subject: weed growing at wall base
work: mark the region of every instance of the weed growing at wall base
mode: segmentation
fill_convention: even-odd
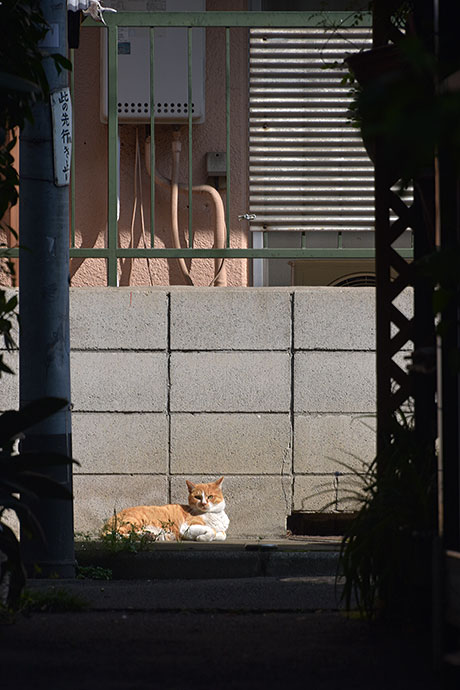
[[[436,537],[437,509],[436,458],[433,448],[423,448],[416,434],[413,414],[400,410],[394,415],[390,441],[384,452],[378,454],[370,464],[362,463],[362,469],[336,461],[343,467],[348,477],[349,489],[340,497],[353,507],[354,515],[344,532],[341,543],[337,580],[341,584],[342,596],[346,609],[350,612],[357,607],[360,615],[370,619],[379,618],[428,622],[431,610],[433,541]],[[322,511],[337,510],[336,498],[323,506]],[[319,493],[330,494],[330,485]],[[318,492],[304,500],[318,497]]]
[[[107,580],[112,580],[112,570],[101,566],[97,566],[89,565],[87,566],[77,565],[76,576],[77,579],[84,579]]]
[[[82,598],[77,595],[71,593],[64,588],[52,587],[45,591],[32,590],[27,588],[22,592],[20,603],[20,612],[27,614],[33,612],[53,612],[57,613],[70,612],[78,612],[88,609],[88,603]]]
[[[422,448],[417,438],[412,418],[400,412],[394,417],[391,441],[385,451],[370,464],[366,474],[357,514],[344,534],[340,554],[340,575],[345,578],[343,596],[348,610],[356,603],[360,610],[369,618],[380,616],[390,619],[407,619],[427,622],[431,608],[431,566],[433,537],[436,529],[436,466],[434,454],[430,448]]]
[[[112,553],[123,552],[130,552],[135,553],[148,550],[154,544],[163,540],[160,533],[154,533],[147,530],[140,530],[130,523],[121,522],[114,509],[114,515],[113,519],[107,522],[101,533],[101,540],[104,546]],[[161,524],[161,529],[164,534],[171,534],[175,523],[168,521]],[[122,527],[126,527],[128,524],[130,528],[127,534],[120,531]]]

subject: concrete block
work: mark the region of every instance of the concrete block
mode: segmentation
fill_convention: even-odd
[[[370,352],[296,352],[295,357],[295,380],[294,403],[296,412],[373,412],[375,408],[375,354]]]
[[[167,289],[94,287],[92,288],[75,288],[70,290],[70,328],[72,349],[119,349],[152,350],[165,349],[167,344]]]
[[[413,297],[413,288],[407,288],[398,295],[394,301],[395,306],[409,319],[413,317],[414,310]],[[413,350],[413,341],[408,341],[405,345],[404,343],[402,350]],[[391,333],[393,337],[398,333],[398,329],[393,323],[391,326]]]
[[[226,511],[230,519],[228,536],[232,538],[237,537],[267,537],[272,538],[285,535],[286,527],[286,517],[291,511],[291,485],[292,479],[289,475],[284,477],[238,476],[225,476],[223,487],[226,504]],[[220,467],[216,461],[216,472],[211,475],[206,475],[181,477],[177,476],[171,478],[171,489],[172,501],[181,503],[186,502],[188,493],[185,483],[186,478],[197,483],[215,480],[220,474]]]
[[[166,473],[168,465],[168,422],[165,414],[159,413],[76,413],[72,417],[73,441],[73,455],[82,465],[74,469],[75,473],[99,473],[103,474],[118,473]]]
[[[17,351],[15,352],[3,352],[3,362],[13,370],[14,374],[2,373],[0,380],[0,411],[5,411],[11,409],[18,409],[19,405],[19,355]]]
[[[289,349],[291,339],[291,320],[290,291],[278,290],[234,288],[198,288],[193,290],[187,289],[172,289],[171,294],[171,348],[191,350],[266,350]]]
[[[113,475],[109,476],[76,474],[74,478],[74,499],[75,533],[90,533],[94,535],[99,533],[105,521],[113,515],[114,509],[118,511],[124,508],[139,505],[160,505],[168,502],[167,480],[165,476],[145,475]]]
[[[298,349],[321,350],[375,350],[375,289],[367,287],[346,288],[330,287],[313,287],[308,289],[296,290],[294,294],[294,347]]]
[[[288,411],[290,406],[290,360],[288,352],[194,352],[192,353],[171,353],[171,410],[189,412],[211,411],[220,412],[230,411],[250,412],[277,412]]]
[[[5,509],[2,514],[2,518],[1,519],[3,524],[10,528],[18,539],[20,538],[20,523],[18,518],[16,514],[13,510]]]
[[[360,504],[356,499],[360,494],[363,483],[358,475],[345,475],[337,477],[333,474],[326,475],[296,475],[294,482],[293,511],[318,512],[324,512],[329,513],[339,511],[352,512],[359,509]]]
[[[414,293],[413,288],[409,287],[404,290],[395,298],[394,303],[401,312],[408,318],[412,318],[414,311],[414,306],[413,302],[414,298]]]
[[[374,350],[376,346],[375,288],[365,287],[349,288],[327,287],[311,287],[294,290],[294,345],[295,349],[324,350]],[[395,305],[408,319],[413,316],[413,288],[406,288],[395,300]],[[393,324],[392,335],[396,334],[398,330]],[[411,349],[412,345],[408,342],[403,349]]]
[[[162,353],[116,352],[74,352],[71,356],[72,388],[72,399],[76,411],[164,411],[166,404],[167,370],[166,355]]]
[[[339,471],[346,472],[344,465],[348,465],[362,472],[363,463],[370,463],[375,458],[376,422],[375,417],[356,415],[296,415],[294,421],[295,436],[294,453],[294,471],[298,473],[314,473],[319,474]]]
[[[175,413],[171,419],[171,471],[176,474],[211,474],[217,465],[221,474],[277,474],[291,471],[291,427],[288,413],[281,414],[199,414]]]

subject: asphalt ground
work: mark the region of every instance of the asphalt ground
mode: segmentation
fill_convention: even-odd
[[[340,611],[334,577],[258,577],[233,579],[112,581],[76,580],[58,582],[42,580],[28,581],[29,590],[51,596],[59,590],[86,602],[86,609],[52,613],[46,610],[17,615],[14,620],[0,625],[0,687],[5,690],[77,690],[87,689],[142,690],[146,689],[179,690],[192,688],[235,689],[307,688],[311,690],[412,690],[460,688],[459,677],[433,671],[430,635],[415,628],[370,624]]]

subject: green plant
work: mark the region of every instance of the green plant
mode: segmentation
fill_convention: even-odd
[[[357,514],[343,536],[340,553],[340,574],[344,579],[343,596],[347,610],[357,605],[361,612],[369,618],[381,615],[391,618],[419,618],[427,615],[426,606],[430,596],[431,554],[431,540],[436,527],[436,465],[433,449],[421,447],[413,423],[413,418],[401,412],[394,416],[390,443],[385,451],[376,457],[362,477],[362,485],[352,496],[358,506]]]
[[[161,534],[156,534],[147,530],[140,530],[133,524],[121,521],[114,509],[114,515],[112,519],[106,523],[101,533],[101,540],[108,550],[114,553],[124,551],[135,553],[148,550],[155,543],[161,540]],[[161,529],[167,533],[171,533],[174,527],[174,523],[171,520],[161,523]],[[129,532],[121,531],[124,527],[129,526]]]
[[[360,50],[350,42],[350,49],[342,60],[324,61],[323,68],[342,72],[342,85],[348,85],[350,101],[348,119],[354,127],[359,128],[365,146],[371,159],[375,160],[377,141],[381,142],[380,155],[393,182],[401,178],[403,188],[414,178],[422,174],[432,165],[436,149],[447,148],[460,168],[460,92],[436,86],[448,75],[457,71],[459,67],[458,59],[448,64],[440,62],[418,34],[414,19],[415,0],[387,0],[379,4],[385,9],[392,31],[388,29],[392,42],[372,49]],[[322,26],[343,38],[348,35],[341,27],[358,26],[364,13],[358,11],[350,14],[344,22],[330,22],[326,18]]]
[[[28,614],[34,612],[52,612],[59,613],[72,611],[77,612],[82,611],[88,608],[87,601],[63,588],[52,587],[46,591],[32,590],[27,588],[22,592],[19,609],[22,613]]]
[[[87,579],[108,580],[112,580],[112,570],[109,568],[105,568],[101,566],[82,566],[78,565],[76,575],[77,579]]]
[[[455,337],[458,326],[458,313],[460,278],[460,246],[439,250],[422,258],[415,264],[418,274],[430,281],[433,289],[433,312],[436,317],[436,332],[442,339]],[[460,372],[460,351],[453,347],[449,353],[449,363],[452,373]]]
[[[57,398],[45,398],[26,405],[19,411],[8,411],[0,415],[0,604],[6,607],[17,607],[20,594],[25,583],[25,576],[20,554],[18,539],[11,529],[1,519],[6,508],[15,512],[23,529],[23,535],[28,538],[43,539],[41,527],[28,503],[30,499],[47,498],[72,499],[72,494],[61,484],[45,475],[46,468],[59,465],[70,464],[75,461],[63,455],[55,453],[32,452],[15,454],[15,442],[30,427],[44,420],[68,404],[67,401]]]
[[[74,537],[75,535],[75,540],[78,541],[85,543],[90,543],[94,541],[94,537],[92,533],[90,532],[84,532],[76,531]]]
[[[449,72],[449,67],[440,63],[417,35],[407,32],[397,44],[390,44],[349,56],[346,61],[351,71],[351,104],[349,112],[352,123],[359,128],[370,157],[374,158],[376,141],[381,142],[380,154],[387,169],[396,179],[401,178],[404,184],[419,176],[432,165],[436,150],[447,148],[456,164],[460,167],[460,93],[456,91],[436,87]]]
[[[15,231],[3,221],[6,211],[17,203],[19,179],[12,152],[18,140],[18,131],[24,127],[27,121],[33,122],[33,105],[40,100],[46,100],[50,94],[43,61],[52,60],[57,70],[71,69],[71,63],[63,56],[58,53],[49,54],[40,45],[49,28],[41,9],[39,0],[1,0],[0,5],[0,230],[7,230],[16,237]],[[16,315],[16,298],[7,299],[5,291],[0,290],[0,336],[4,337],[7,350],[15,346],[11,339],[11,329],[12,317]],[[4,244],[0,244],[0,259],[6,259],[8,274],[14,275],[13,265],[9,257],[9,250]],[[3,355],[0,355],[0,373],[13,373],[3,360]]]
[[[33,121],[32,106],[39,100],[44,100],[50,95],[44,66],[44,60],[51,59],[59,72],[62,68],[71,70],[71,63],[63,56],[57,53],[50,54],[40,46],[49,28],[43,14],[38,0],[3,0],[0,6],[0,222],[8,207],[17,204],[19,179],[11,152],[17,141],[17,128],[23,128],[27,121]]]

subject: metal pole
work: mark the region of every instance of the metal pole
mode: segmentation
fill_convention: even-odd
[[[19,293],[20,305],[20,406],[46,396],[57,396],[70,401],[69,275],[69,186],[55,186],[51,113],[50,102],[36,103],[33,110],[34,122],[26,126],[21,134],[20,183],[20,265],[21,277]],[[30,574],[47,577],[54,574],[60,577],[72,577],[75,573],[73,530],[73,501],[43,499],[31,505],[43,529],[44,539],[30,538],[21,530],[21,548],[23,560]],[[21,451],[44,451],[64,453],[71,456],[71,418],[70,406],[30,429],[22,442]],[[67,8],[64,0],[41,0],[41,7],[50,28],[42,46],[45,52],[67,55]],[[58,74],[52,58],[45,58],[44,63],[51,93],[68,85],[68,72],[64,70]],[[49,476],[72,489],[71,467],[53,467],[48,472]]]
[[[375,154],[375,248],[376,284],[376,338],[377,342],[376,355],[377,433],[377,456],[383,456],[390,441],[390,433],[392,416],[390,354],[391,327],[389,306],[391,302],[390,293],[390,246],[389,242],[390,218],[388,203],[388,191],[390,184],[384,160],[381,141],[377,140]],[[383,0],[377,0],[373,7],[373,48],[379,48],[387,43],[388,10]]]
[[[451,326],[443,333],[440,350],[440,388],[437,393],[441,416],[440,432],[441,438],[442,486],[441,492],[442,498],[440,507],[442,511],[444,545],[447,550],[460,551],[460,376],[456,367],[454,353],[460,349],[460,296],[457,291],[456,298],[442,317]],[[445,145],[439,152],[439,189],[440,248],[445,254],[457,252],[460,245],[460,183],[457,164],[451,150]],[[458,53],[458,40],[455,28],[460,20],[460,9],[457,4],[452,5],[444,0],[439,5],[439,55],[440,63],[448,74],[453,73],[460,67]]]

